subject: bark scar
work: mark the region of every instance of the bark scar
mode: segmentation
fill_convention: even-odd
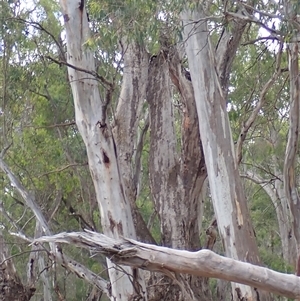
[[[109,158],[104,150],[102,150],[103,160],[103,161],[105,165],[109,165],[110,161]]]
[[[64,14],[64,16],[63,14],[64,22],[68,22],[70,20],[68,14]]]
[[[80,3],[79,8],[82,12],[83,11],[84,5],[84,0],[81,0]]]

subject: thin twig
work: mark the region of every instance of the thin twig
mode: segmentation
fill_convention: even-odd
[[[38,178],[40,178],[47,175],[54,173],[62,172],[63,171],[71,167],[78,166],[87,166],[88,164],[88,162],[84,162],[86,163],[77,163],[69,164],[61,168],[54,170],[50,171],[39,176]]]
[[[59,65],[64,65],[68,67],[72,68],[75,70],[89,74],[93,76],[97,79],[99,79],[102,83],[106,85],[110,88],[112,89],[113,88],[113,84],[107,80],[102,76],[98,74],[98,73],[94,71],[90,71],[79,67],[77,67],[69,63],[59,60],[57,60],[52,57],[47,55],[47,56],[44,57],[54,62]]]
[[[260,37],[256,39],[251,40],[240,44],[242,45],[240,46],[245,46],[250,44],[254,44],[259,41],[271,40],[275,41],[273,40],[277,40],[278,41],[279,40],[278,37],[273,36],[269,36],[267,37]]]
[[[23,127],[25,128],[31,128],[38,129],[51,128],[62,127],[76,125],[76,122],[75,121],[71,121],[71,122],[62,123],[58,124],[56,124],[45,126],[36,127],[32,125],[29,125]]]

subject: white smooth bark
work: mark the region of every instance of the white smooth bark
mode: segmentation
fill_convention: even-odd
[[[86,146],[90,170],[94,184],[101,216],[101,222],[104,233],[109,236],[117,238],[124,235],[132,238],[136,237],[131,211],[130,204],[125,194],[119,170],[116,154],[116,149],[111,129],[106,116],[107,102],[101,98],[98,85],[94,57],[92,51],[84,46],[90,37],[90,33],[84,1],[62,0],[60,2],[64,18],[67,41],[67,61],[69,65],[68,72],[74,100],[75,110],[76,124]],[[144,294],[144,283],[137,271],[135,274],[130,268],[124,267],[123,271],[117,268],[108,260],[109,273],[112,287],[112,295],[111,300],[128,300],[137,294],[141,294],[143,299],[147,297]],[[138,289],[138,293],[134,288],[134,284]]]
[[[211,46],[209,33],[206,22],[199,21],[203,16],[201,12],[193,12],[185,11],[182,15],[184,30],[184,39],[195,96],[199,122],[200,131],[214,209],[217,220],[219,230],[227,257],[259,264],[258,250],[240,178],[237,164],[235,160],[235,154],[226,105],[222,90],[216,70],[216,61],[215,54]],[[233,300],[239,300],[243,298],[253,300],[265,300],[263,295],[248,287],[241,285],[237,285],[232,283]]]

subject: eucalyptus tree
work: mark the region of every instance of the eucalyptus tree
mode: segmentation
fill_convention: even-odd
[[[56,134],[44,132],[40,138],[50,142],[49,160],[44,165],[37,160],[36,170],[42,167],[45,176],[57,158],[52,153],[59,149],[69,164],[67,168],[74,167],[74,156],[87,161],[94,189],[84,189],[92,182],[75,168],[70,175],[72,179],[77,174],[78,187],[68,176],[53,179],[48,176],[53,187],[59,185],[56,195],[49,198],[52,209],[50,215],[42,207],[46,205],[29,191],[39,192],[39,185],[46,187],[48,182],[32,181],[13,161],[21,159],[14,147],[18,147],[20,135],[12,134],[14,145],[9,148],[9,138],[5,150],[9,166],[1,156],[0,166],[13,186],[6,185],[5,199],[15,189],[23,197],[26,205],[33,211],[35,224],[25,235],[17,222],[18,237],[40,235],[42,230],[47,237],[36,239],[35,243],[49,241],[51,262],[60,264],[94,286],[112,300],[203,300],[222,299],[223,292],[213,297],[206,277],[215,277],[232,282],[232,299],[269,300],[271,296],[266,291],[294,298],[300,298],[300,280],[297,276],[281,274],[256,265],[262,264],[240,173],[260,184],[266,175],[245,167],[246,162],[254,165],[257,159],[250,155],[253,145],[259,145],[259,141],[253,134],[259,131],[261,119],[269,125],[270,120],[280,118],[279,112],[271,112],[268,100],[274,95],[286,102],[287,95],[283,73],[289,72],[291,94],[289,138],[286,148],[285,164],[275,168],[277,177],[274,185],[280,195],[280,207],[276,208],[283,248],[290,248],[284,255],[299,275],[296,264],[299,260],[299,203],[296,184],[299,86],[297,54],[299,22],[297,12],[299,6],[296,1],[266,4],[262,2],[247,1],[194,3],[141,1],[109,2],[60,0],[59,4],[64,22],[64,32],[57,19],[57,3],[47,4],[41,1],[37,7],[43,7],[50,17],[42,22],[31,21],[30,25],[52,40],[52,43],[35,43],[39,56],[34,62],[25,61],[25,67],[44,66],[45,70],[56,70],[50,75],[66,79],[50,86],[50,80],[39,90],[30,88],[25,90],[52,105],[37,108],[37,115],[53,110],[58,114],[61,110],[55,87],[60,87],[61,97],[70,100],[66,90],[71,87],[73,104],[68,106],[68,113],[74,108],[76,127],[71,116],[61,113],[61,119],[50,120],[58,127]],[[66,199],[66,181],[83,199],[91,198],[87,204],[92,209],[88,222],[81,216],[82,227],[104,232],[104,237],[93,232],[50,235],[55,231],[71,230],[69,226],[56,228],[51,219],[65,217],[60,201],[65,202],[73,216],[78,216],[70,196]],[[86,248],[96,257],[100,254],[107,256],[108,279],[103,278],[67,256],[60,244],[65,242]],[[217,236],[217,226],[226,259],[206,250],[201,250],[200,236],[202,232],[203,202],[207,176],[215,217],[207,231],[207,248],[213,249]],[[137,205],[146,181],[159,222],[160,236],[154,238]],[[253,80],[244,83],[247,88],[241,91],[237,77],[242,72],[249,69]],[[254,57],[261,49],[270,56],[265,63],[259,58],[255,60],[243,50],[250,46]],[[60,293],[55,286],[51,289],[48,275],[44,287],[44,298],[51,300],[51,290]],[[22,163],[27,166],[29,158],[34,165],[35,144]],[[270,47],[262,47],[258,42],[272,40],[275,46],[272,57]],[[277,197],[269,186],[266,190],[275,206]],[[73,129],[62,133],[58,125],[66,126],[71,124]],[[90,298],[101,298],[98,290],[92,292]],[[26,41],[36,41],[36,35],[28,34]],[[94,212],[100,211],[99,221],[94,221]],[[149,159],[147,166],[142,166],[145,156]],[[36,276],[31,278],[30,286],[34,287]],[[25,15],[22,24],[27,24],[29,16]],[[3,114],[9,114],[12,110],[6,107]],[[8,59],[1,58],[7,65],[14,54]],[[10,215],[2,207],[8,221]],[[10,50],[14,50],[17,44],[13,42]],[[31,115],[26,117],[35,125]],[[40,86],[33,80],[33,88]],[[286,222],[285,226],[281,225],[283,216]],[[35,272],[29,265],[28,272]],[[263,27],[265,36],[260,33]],[[54,145],[59,140],[62,144]]]

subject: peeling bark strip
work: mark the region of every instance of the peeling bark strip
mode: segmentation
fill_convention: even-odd
[[[94,185],[101,216],[101,222],[104,233],[109,236],[117,238],[121,235],[136,238],[130,205],[122,188],[123,184],[119,172],[119,168],[116,156],[115,145],[111,129],[107,120],[105,108],[107,103],[100,96],[96,74],[96,70],[93,52],[89,49],[84,47],[85,43],[90,37],[90,32],[86,12],[84,5],[84,1],[79,2],[72,0],[60,0],[63,14],[68,16],[68,20],[65,24],[68,55],[67,53],[68,70],[74,101],[76,124],[86,146],[90,170]],[[134,275],[132,269],[126,267],[121,271],[117,269],[108,259],[109,272],[112,288],[112,295],[111,300],[117,300],[124,301],[139,295],[146,300],[144,282],[138,273]],[[139,291],[135,290],[132,283],[139,282]],[[102,125],[107,125],[99,129],[99,119]]]
[[[200,130],[214,209],[216,215],[219,231],[225,248],[226,256],[240,260],[259,264],[258,250],[242,185],[239,174],[238,167],[235,161],[235,156],[231,131],[222,90],[216,71],[215,60],[215,54],[211,46],[209,34],[206,22],[192,22],[195,20],[200,20],[203,16],[201,11],[190,12],[186,11],[182,15],[184,30],[184,36],[185,44],[192,80],[196,102],[198,115],[200,122]],[[240,289],[243,298],[254,300],[267,300],[268,296],[264,297],[262,292],[258,295],[256,291],[245,286],[232,283],[232,292],[235,300],[240,300],[236,294],[236,288]]]
[[[71,244],[80,247],[93,249],[93,251],[101,253],[110,258],[117,264],[128,265],[136,268],[140,268],[151,271],[158,271],[165,274],[175,280],[177,273],[185,273],[199,276],[210,277],[232,281],[255,287],[254,291],[261,289],[290,298],[300,298],[300,278],[294,275],[276,272],[269,269],[233,259],[220,256],[209,250],[201,250],[197,252],[191,252],[183,250],[177,250],[143,243],[130,239],[122,239],[116,240],[95,232],[89,231],[85,232],[62,233],[52,236],[46,236],[35,240],[35,242],[57,242]],[[236,287],[242,294],[241,286]],[[247,300],[257,300],[255,299],[244,299]]]

